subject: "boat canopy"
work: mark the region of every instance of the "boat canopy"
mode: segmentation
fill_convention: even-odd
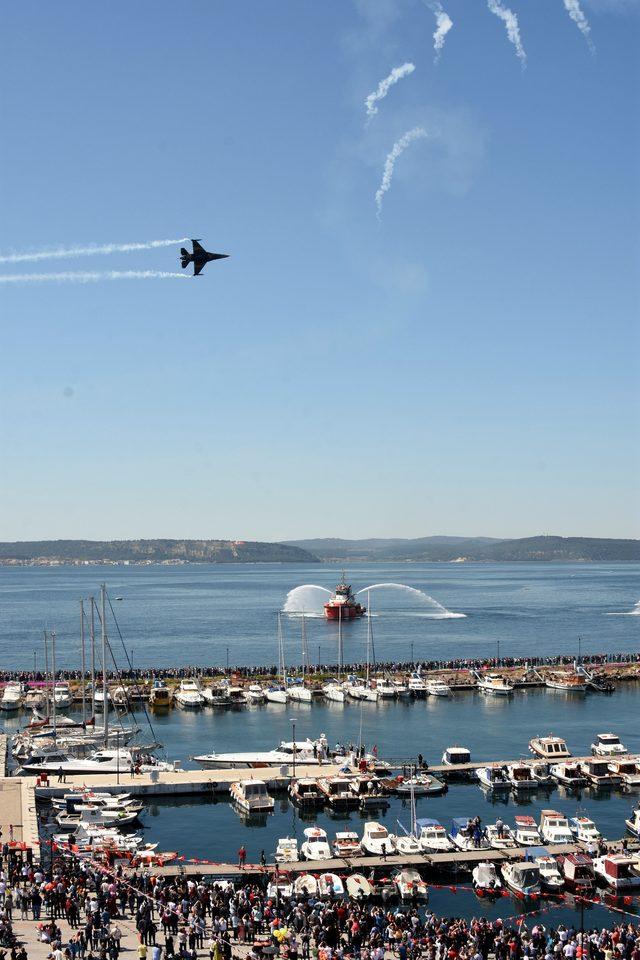
[[[418,828],[423,829],[430,827],[438,827],[442,828],[442,824],[438,820],[430,818],[417,819],[416,824]]]

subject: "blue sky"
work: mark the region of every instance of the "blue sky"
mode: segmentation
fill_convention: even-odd
[[[89,4],[68,0],[63,4],[5,4],[0,14],[3,127],[0,251],[191,236],[232,257],[208,267],[200,280],[111,281],[92,284],[0,285],[2,316],[0,348],[1,538],[185,536],[281,539],[296,537],[454,534],[516,536],[543,533],[639,536],[638,401],[638,2],[581,0],[597,52],[593,55],[560,0],[512,0],[528,61],[523,71],[501,21],[479,0],[443,0],[454,23],[437,66],[432,60],[433,13],[420,0],[275,0],[271,3],[218,0]],[[0,266],[3,273],[75,270],[179,269],[176,248],[145,253]],[[417,125],[430,133],[400,156],[378,221],[374,202],[387,154],[401,135]],[[417,69],[393,87],[367,126],[363,100],[392,69],[409,60]]]

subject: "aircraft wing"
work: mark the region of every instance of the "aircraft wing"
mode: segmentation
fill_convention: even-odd
[[[200,253],[203,254],[206,252],[199,242],[196,240],[192,240],[193,249],[193,253],[196,254]]]
[[[206,261],[201,260],[194,263],[194,276],[198,276],[206,264]]]

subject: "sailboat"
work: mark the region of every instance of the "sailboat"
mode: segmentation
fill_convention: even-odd
[[[398,853],[412,855],[421,853],[421,849],[417,834],[416,804],[415,799],[415,792],[412,785],[410,793],[411,830],[407,831],[403,824],[397,820],[398,825],[404,834],[394,835],[395,847]]]
[[[302,675],[299,682],[290,683],[287,691],[290,700],[306,703],[312,703],[312,694],[310,689],[305,686],[308,652],[306,632],[306,622],[303,612],[301,622],[302,660]]]
[[[282,629],[281,614],[278,612],[277,623],[278,649],[279,663],[279,672],[281,679],[281,683],[272,685],[266,688],[265,693],[268,702],[286,704],[288,697],[286,678],[286,671],[284,659],[284,646]]]
[[[378,691],[370,687],[370,659],[373,642],[370,597],[368,591],[367,598],[367,633],[366,656],[366,674],[364,682],[360,681],[349,688],[349,694],[352,698],[363,701],[377,702],[379,697]]]
[[[325,697],[330,701],[344,703],[345,697],[345,693],[338,674],[338,679],[332,679],[323,685],[322,691]],[[342,650],[342,622],[341,609],[338,610],[338,654],[339,674],[341,673],[343,655]]]

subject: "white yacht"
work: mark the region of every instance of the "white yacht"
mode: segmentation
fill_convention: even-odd
[[[428,685],[423,679],[419,672],[415,672],[410,677],[408,681],[408,689],[410,694],[417,699],[424,699],[428,693]]]
[[[429,818],[417,819],[416,825],[419,844],[422,851],[429,853],[450,852],[455,849],[453,844],[449,838],[444,827],[438,820]]]
[[[245,696],[249,703],[260,704],[266,702],[266,693],[262,686],[258,684],[250,684],[246,691]]]
[[[591,745],[591,751],[594,756],[603,757],[609,759],[627,755],[629,751],[616,734],[610,733],[601,733],[596,736],[595,740]]]
[[[594,821],[585,816],[578,816],[569,819],[569,826],[576,840],[589,844],[596,844],[602,839],[602,835],[595,825]]]
[[[538,846],[542,844],[542,837],[533,817],[529,815],[516,815],[514,819],[516,827],[515,832],[515,838],[518,845],[523,847]]]
[[[507,849],[517,847],[514,830],[507,824],[497,822],[493,824],[487,824],[485,828],[486,837],[491,848],[498,849]]]
[[[477,688],[484,693],[497,696],[508,696],[512,694],[514,690],[514,685],[508,680],[497,674],[487,674],[485,675],[477,675]]]
[[[274,858],[275,862],[280,864],[287,863],[298,862],[300,858],[298,848],[298,842],[296,838],[285,837],[278,840]]]
[[[403,680],[399,679],[394,679],[391,681],[395,692],[395,696],[399,699],[407,699],[410,695],[410,691],[408,686]]]
[[[429,695],[439,697],[447,697],[451,696],[452,691],[450,686],[442,679],[435,677],[437,678],[432,678],[426,681],[426,687]]]
[[[452,827],[449,836],[454,845],[459,849],[465,851],[481,849],[487,849],[490,845],[488,839],[482,833],[478,838],[476,830],[471,819],[466,817],[452,819]]]
[[[0,703],[0,710],[7,712],[15,712],[21,707],[23,699],[23,688],[21,683],[10,682],[5,685]]]
[[[292,701],[303,703],[311,703],[313,698],[311,690],[302,684],[290,683],[287,690],[288,698]]]
[[[183,679],[175,695],[175,701],[179,706],[189,709],[197,709],[203,706],[205,699],[198,681],[190,679]]]
[[[328,701],[344,703],[345,697],[345,692],[341,683],[337,680],[332,680],[323,685],[322,690],[323,694]]]
[[[331,850],[327,838],[326,832],[321,828],[315,826],[306,828],[304,831],[305,840],[302,844],[300,850],[303,858],[307,860],[327,860],[332,858]]]
[[[209,754],[194,756],[192,759],[204,767],[222,769],[274,767],[278,767],[291,764],[293,760],[293,754],[281,749],[262,751],[245,751],[222,753],[213,752]],[[296,748],[296,763],[307,765],[314,765],[320,762],[319,758]]]
[[[491,791],[498,792],[510,791],[511,787],[511,783],[507,771],[500,765],[492,765],[485,767],[481,767],[476,770],[476,775],[481,785]]]
[[[230,784],[229,790],[232,801],[242,809],[249,812],[257,812],[272,811],[275,805],[275,801],[268,793],[266,783],[261,780],[255,780],[249,779],[234,782]]]
[[[640,804],[632,812],[629,818],[625,820],[625,824],[628,831],[637,838],[640,839]]]
[[[529,745],[530,751],[548,762],[555,762],[570,758],[571,754],[564,739],[560,737],[550,735],[545,737],[535,737],[530,740]]]
[[[149,755],[143,755],[137,751],[133,753],[129,750],[102,749],[94,752],[89,758],[74,758],[63,752],[51,755],[47,759],[40,762],[36,761],[27,761],[22,765],[22,769],[25,773],[34,774],[44,773],[54,775],[61,771],[66,774],[111,774],[118,771],[123,772],[130,770],[132,766],[141,772],[162,771],[174,771],[176,765],[160,761]]]
[[[266,690],[264,691],[267,702],[273,703],[286,704],[288,699],[288,692],[287,688],[281,685],[272,685],[264,689]]]
[[[96,711],[104,712],[105,697],[105,693],[102,687],[100,686],[96,688],[93,699]],[[109,710],[111,710],[113,706],[113,700],[110,692],[107,688],[106,694],[106,698]]]
[[[53,691],[53,697],[56,710],[61,710],[69,708],[73,702],[73,697],[71,692],[69,683],[66,681],[56,681]]]
[[[640,786],[640,765],[637,761],[628,759],[614,760],[608,764],[608,768],[613,774],[618,776],[623,785],[629,787],[635,787]]]
[[[568,844],[573,842],[573,836],[567,819],[563,814],[553,810],[546,809],[541,811],[540,831],[543,841],[548,844]]]
[[[587,779],[576,762],[563,762],[551,765],[550,770],[551,775],[563,786],[576,789],[587,785]]]
[[[385,826],[375,821],[370,821],[365,823],[363,836],[361,844],[364,853],[378,856],[393,853],[395,849],[394,840]]]
[[[524,763],[515,763],[511,764],[507,764],[507,776],[511,785],[514,790],[519,791],[532,790],[538,787],[538,782],[533,776],[530,766]]]
[[[393,683],[386,678],[383,677],[375,679],[377,693],[380,699],[395,699],[396,695],[396,689]]]

